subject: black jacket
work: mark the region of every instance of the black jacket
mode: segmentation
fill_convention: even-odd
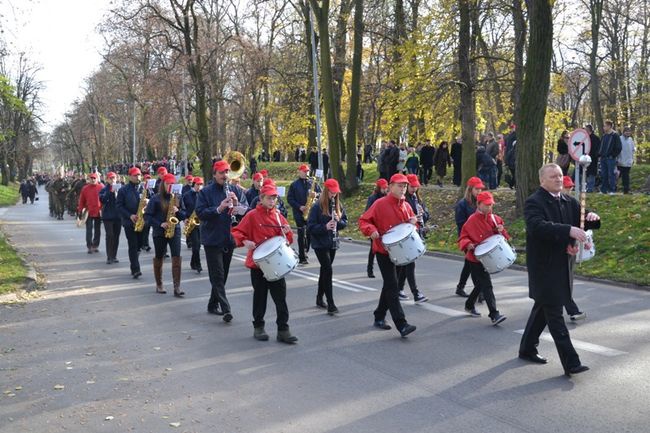
[[[226,196],[223,186],[213,182],[201,190],[198,195],[195,209],[200,220],[201,224],[200,236],[202,245],[233,249],[235,244],[231,234],[231,229],[232,219],[227,210],[221,213],[217,213],[217,209]]]
[[[571,299],[571,277],[569,264],[570,256],[566,253],[567,246],[573,245],[575,241],[569,235],[572,226],[579,227],[580,219],[580,208],[578,202],[571,196],[562,193],[558,200],[541,187],[525,201],[524,212],[526,227],[526,257],[529,279],[529,296],[537,302],[547,305],[563,306],[569,303]],[[585,229],[596,229],[600,227],[600,221],[594,222],[585,222]]]
[[[310,210],[308,217],[308,231],[311,241],[311,246],[314,250],[319,249],[333,249],[333,232],[327,229],[326,226],[331,220],[331,216],[325,216],[321,210],[320,203],[317,201]],[[342,209],[342,215],[337,224],[337,231],[343,230],[347,225],[347,217],[344,209]]]
[[[161,227],[161,224],[167,220],[167,211],[163,208],[161,200],[161,194],[156,194],[149,200],[144,215],[145,221],[152,229],[152,237],[165,237],[165,229]],[[179,199],[177,205],[179,210],[174,215],[180,222],[189,216],[184,212],[183,200]],[[175,226],[175,236],[180,236],[180,223]]]
[[[305,222],[302,211],[300,211],[300,207],[306,205],[309,193],[313,180],[301,179],[297,179],[290,185],[287,196],[287,200],[292,209],[295,222],[301,226],[305,225]],[[320,186],[316,183],[315,190],[318,194],[321,191]]]
[[[420,162],[423,167],[428,168],[433,167],[434,163],[434,157],[436,149],[434,146],[426,145],[422,147],[420,154]]]
[[[117,208],[117,197],[115,193],[111,191],[111,185],[106,184],[103,188],[99,193],[99,198],[102,205],[101,214],[103,220],[111,221],[112,220],[120,220],[120,215]]]
[[[134,224],[129,217],[136,214],[138,209],[140,199],[139,184],[134,184],[129,182],[119,190],[116,203],[118,212],[121,218],[122,224],[123,226],[132,228]]]

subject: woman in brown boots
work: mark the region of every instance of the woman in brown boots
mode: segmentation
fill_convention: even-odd
[[[172,275],[174,291],[174,296],[181,297],[185,294],[180,288],[182,259],[180,255],[181,243],[181,231],[178,222],[186,218],[182,203],[179,197],[171,193],[171,188],[176,182],[175,175],[167,174],[162,179],[158,193],[151,198],[145,210],[145,221],[152,227],[155,256],[153,260],[154,275],[156,283],[156,292],[163,294],[167,292],[163,289],[162,276],[162,268],[164,257],[169,246],[172,264]]]

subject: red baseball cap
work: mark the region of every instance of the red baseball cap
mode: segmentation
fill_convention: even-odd
[[[203,185],[204,183],[204,181],[202,177],[196,176],[198,177],[193,177],[193,180],[194,184]]]
[[[392,175],[389,182],[390,184],[397,183],[409,183],[407,178],[405,175],[397,173],[397,174]]]
[[[185,180],[189,181],[193,181],[194,177],[191,175],[187,175],[186,177],[185,175]]]
[[[417,175],[413,174],[410,174],[406,176],[408,180],[409,185],[412,187],[419,187],[421,186],[418,179]]]
[[[224,160],[219,160],[213,164],[213,171],[224,172],[222,171],[230,170],[230,165]]]
[[[275,186],[275,181],[271,178],[265,178],[263,182],[263,186],[265,186],[270,185]]]
[[[330,178],[324,182],[324,185],[330,192],[335,193],[339,193],[341,192],[339,184],[337,180],[332,178]]]
[[[274,184],[270,184],[262,187],[260,191],[260,195],[266,195],[264,196],[274,195],[278,195],[278,193],[276,188]]]
[[[159,175],[163,175],[163,176],[167,174],[168,172],[166,168],[162,166],[157,169],[157,174]]]
[[[388,187],[388,183],[385,179],[381,178],[375,182],[375,185],[380,188],[386,188]]]
[[[485,189],[485,186],[480,178],[479,178],[475,176],[474,177],[470,177],[467,182],[467,186],[469,186],[475,188]]]
[[[264,176],[259,172],[256,172],[253,176],[253,181],[257,181],[263,179]]]
[[[137,175],[141,175],[141,172],[139,168],[137,167],[131,167],[128,171],[128,175],[131,176]]]
[[[305,164],[302,164],[298,169],[299,171],[308,172],[310,171],[309,167]]]
[[[93,179],[97,179],[97,177],[98,177],[96,173],[92,172],[94,173],[90,173],[88,176],[88,177]]]
[[[144,180],[148,180],[151,179],[151,175],[148,173],[147,173],[143,176]]]
[[[563,179],[563,187],[566,188],[571,188],[575,186],[575,185],[572,179],[568,176],[564,176]]]
[[[115,173],[111,171],[107,173],[106,178],[115,178],[117,177],[116,173]]]
[[[264,169],[258,172],[262,174],[262,176],[267,177],[269,176],[268,170]]]
[[[162,181],[167,184],[172,184],[176,183],[176,178],[174,174],[168,173],[163,176]]]
[[[486,191],[482,191],[484,192],[479,193],[477,197],[477,201],[478,203],[482,203],[488,205],[493,205],[495,202],[493,196],[490,192]]]

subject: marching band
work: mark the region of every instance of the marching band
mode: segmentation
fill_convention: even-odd
[[[116,173],[108,172],[103,186],[97,173],[91,173],[81,185],[77,207],[78,225],[85,222],[87,231],[86,241],[89,254],[98,251],[100,222],[104,221],[107,264],[118,263],[117,252],[122,226],[127,239],[131,274],[134,280],[142,276],[138,254],[148,246],[149,228],[153,231],[154,254],[153,271],[156,293],[164,294],[162,271],[165,259],[170,253],[174,296],[181,298],[186,294],[181,288],[181,232],[192,251],[190,269],[202,272],[200,249],[204,247],[211,288],[207,313],[223,316],[223,321],[229,323],[234,319],[225,289],[235,247],[247,247],[245,266],[249,268],[253,295],[253,337],[261,342],[270,339],[264,325],[269,292],[276,308],[277,341],[294,345],[299,339],[290,331],[286,278],[297,266],[308,264],[307,251],[312,247],[320,265],[315,306],[324,309],[330,317],[339,314],[333,291],[333,263],[340,245],[339,232],[347,227],[348,220],[341,198],[341,189],[336,179],[329,179],[319,185],[317,177],[308,178],[309,167],[303,164],[298,169],[298,177],[289,188],[287,196],[297,228],[298,251],[292,250],[293,237],[279,189],[265,171],[254,173],[251,189],[245,190],[238,183],[245,170],[243,155],[233,151],[227,157],[214,163],[212,180],[205,186],[202,177],[185,176],[185,185],[177,184],[177,178],[162,167],[157,170],[158,179],[141,181],[141,169],[132,167],[124,184],[118,183]],[[420,184],[417,176],[397,173],[388,180],[379,179],[358,222],[359,231],[371,240],[366,276],[374,278],[373,264],[376,256],[383,282],[372,326],[382,330],[392,329],[385,319],[388,312],[401,337],[405,338],[417,329],[408,322],[400,301],[410,299],[402,292],[407,281],[416,304],[429,301],[417,286],[414,263],[426,252],[424,241],[428,230],[429,213],[419,193]],[[457,295],[467,298],[464,307],[469,316],[481,317],[474,305],[484,296],[492,324],[497,326],[507,318],[498,311],[490,274],[502,271],[514,263],[516,256],[502,218],[493,213],[494,198],[478,177],[468,179],[464,196],[455,206],[459,248],[465,255],[465,263],[456,291]],[[548,194],[570,209],[552,217],[559,223],[527,221],[544,238],[546,231],[553,234],[553,241],[565,246],[570,269],[578,252],[588,259],[591,239],[583,230],[599,228],[599,216],[584,211],[584,203],[579,203],[562,191],[561,171],[551,163],[540,170],[540,202],[550,201]],[[536,302],[522,339],[519,357],[538,364],[547,362],[536,351],[540,331],[547,323],[557,344],[567,376],[589,369],[581,364],[560,321],[561,307],[566,307],[574,321],[584,317],[572,300],[570,289],[550,301],[539,294],[539,286],[546,283],[541,273],[531,285],[531,296]],[[71,188],[58,177],[50,189],[56,191]],[[580,215],[580,227],[571,227],[569,240],[565,239],[566,222],[576,223]],[[470,275],[475,286],[469,295],[463,289]],[[527,260],[535,260],[535,253],[528,253]],[[59,217],[61,213],[57,208],[51,215]]]

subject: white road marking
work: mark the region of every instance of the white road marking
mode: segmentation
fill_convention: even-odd
[[[603,346],[571,338],[571,341],[574,347],[579,349],[601,355],[608,357],[613,357],[623,355],[629,353],[627,352],[621,351]],[[552,336],[547,332],[543,332],[540,337],[540,339],[551,342],[553,342]],[[513,331],[518,334],[523,334],[525,329],[520,329],[520,330]]]

